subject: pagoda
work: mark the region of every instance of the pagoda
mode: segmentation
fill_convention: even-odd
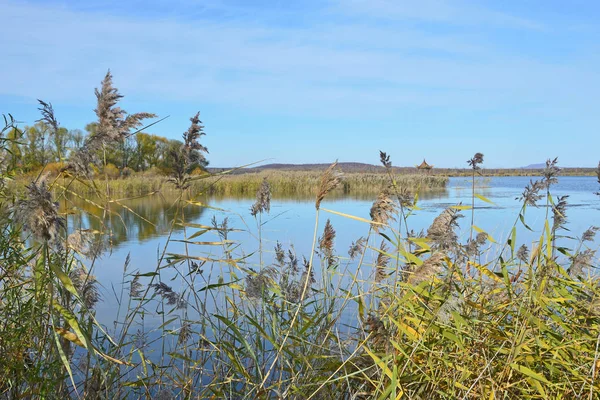
[[[416,166],[417,169],[419,170],[430,171],[433,167],[433,165],[428,164],[425,159],[424,159],[422,163],[421,164]]]

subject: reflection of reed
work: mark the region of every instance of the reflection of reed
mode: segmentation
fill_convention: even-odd
[[[68,226],[80,229],[89,229],[101,231],[111,230],[113,246],[135,239],[142,241],[161,235],[170,230],[176,213],[176,205],[177,197],[173,195],[152,195],[120,202],[131,210],[128,210],[123,207],[114,207],[110,210],[114,213],[103,221],[104,210],[97,206],[80,198],[74,197],[68,199],[67,206],[70,210],[65,210],[64,203],[61,203],[61,212],[69,211]],[[201,207],[182,207],[185,221],[195,220],[200,217],[205,209]],[[181,229],[176,227],[175,231]]]
[[[372,201],[377,197],[377,193],[345,193],[338,191],[333,191],[326,196],[328,201],[334,200],[337,201],[349,200]],[[428,189],[419,191],[418,195],[420,200],[443,199],[448,197],[448,190],[445,188],[436,188],[434,189]],[[314,200],[314,195],[308,194],[280,194],[272,194],[272,199],[278,200],[304,202]],[[240,194],[236,194],[225,195],[221,194],[214,194],[209,197],[215,201],[226,200],[226,199],[247,200],[251,203],[255,197],[254,195],[244,193]]]

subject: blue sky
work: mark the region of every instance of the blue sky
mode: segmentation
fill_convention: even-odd
[[[32,123],[38,118],[36,98],[52,102],[62,126],[77,129],[94,120],[94,92],[109,67],[113,73],[115,84],[125,96],[121,106],[129,112],[149,111],[169,118],[148,131],[177,139],[188,127],[190,117],[199,110],[206,129],[211,166],[234,166],[262,160],[291,163],[345,161],[378,163],[378,149],[389,152],[395,165],[414,165],[424,159],[440,167],[467,166],[465,161],[478,151],[485,154],[485,167],[520,167],[558,156],[562,166],[595,166],[600,158],[600,1],[496,1],[392,0],[268,1],[190,0],[126,1],[0,1],[0,113],[11,113],[23,123]]]

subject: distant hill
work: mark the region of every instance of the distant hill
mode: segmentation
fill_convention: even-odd
[[[535,164],[531,164],[523,167],[520,167],[520,169],[544,169],[546,165],[545,163],[539,163]]]
[[[329,167],[330,163],[300,164],[273,163],[251,168],[257,170],[271,170],[304,171],[312,171],[317,170],[321,171]],[[381,166],[364,163],[354,162],[339,162],[338,165],[342,170],[349,172],[381,172],[385,169]]]
[[[244,173],[266,171],[270,170],[289,171],[323,171],[331,165],[330,163],[318,163],[296,164],[273,163],[269,164],[241,169],[234,173]],[[385,171],[384,166],[355,162],[339,162],[338,167],[343,171],[347,173],[357,173],[362,172],[381,173]],[[415,171],[415,167],[394,167],[394,170],[399,172],[406,171]],[[220,172],[226,170],[228,168],[207,168],[211,172]]]
[[[290,164],[282,163],[273,163],[259,166],[246,168],[241,168],[231,172],[231,174],[258,173],[264,171],[324,171],[330,164],[324,163]],[[545,167],[545,163],[540,163],[518,168],[509,168],[489,169],[484,167],[481,171],[484,176],[538,176]],[[338,167],[345,173],[382,173],[386,171],[383,166],[357,162],[339,162]],[[469,168],[434,168],[427,173],[435,175],[456,176],[470,176],[473,171]],[[593,176],[596,172],[596,168],[583,168],[561,167],[561,175],[573,175],[577,176],[586,175]],[[392,167],[395,173],[406,174],[423,173],[412,166],[404,166],[400,167]],[[215,173],[233,169],[231,168],[219,168],[209,167],[207,171]]]

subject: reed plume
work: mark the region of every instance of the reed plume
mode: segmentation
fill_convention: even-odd
[[[95,234],[89,230],[83,229],[77,229],[67,237],[67,247],[89,259],[99,258],[105,249],[105,243],[101,238],[97,238]]]
[[[378,253],[376,261],[376,266],[375,283],[379,283],[385,279],[388,275],[386,271],[388,264],[390,260],[390,256],[386,254],[388,251],[388,247],[382,239]]]
[[[563,229],[567,221],[566,215],[567,199],[570,195],[564,195],[557,198],[558,201],[552,206],[553,218],[553,226],[552,230],[555,231],[559,229]]]
[[[472,158],[467,161],[468,165],[474,170],[478,170],[482,169],[478,166],[483,163],[484,154],[477,152]]]
[[[191,124],[187,131],[183,133],[183,142],[179,148],[172,148],[169,153],[173,161],[173,172],[167,181],[173,184],[178,190],[184,190],[190,188],[190,179],[189,174],[202,162],[206,160],[202,153],[208,153],[208,149],[197,141],[200,137],[205,135],[202,123],[199,118],[199,111],[190,119]]]
[[[33,182],[26,186],[27,192],[26,198],[19,200],[15,205],[13,210],[14,220],[22,225],[24,230],[31,233],[34,238],[54,244],[59,244],[59,238],[65,227],[65,222],[63,218],[58,215],[58,204],[52,200],[52,195],[46,184],[47,175],[43,175],[37,182]]]
[[[457,220],[463,217],[457,209],[452,208],[448,208],[435,218],[435,219],[427,231],[427,238],[432,242],[432,248],[443,250],[446,249],[451,249],[457,245],[457,236],[454,230],[454,228],[458,226]]]
[[[466,246],[466,253],[470,256],[475,256],[479,254],[480,250],[480,246],[484,245],[487,241],[488,235],[484,232],[479,232],[476,236],[474,240],[470,239],[469,240]]]
[[[397,205],[390,196],[389,188],[386,188],[380,193],[370,209],[370,215],[373,222],[372,227],[375,231],[379,232],[380,229],[391,221],[396,221],[394,214],[397,212]]]
[[[335,189],[340,183],[342,178],[342,173],[336,170],[337,165],[337,161],[336,161],[330,165],[321,177],[320,184],[317,192],[315,206],[319,211],[322,200],[326,197],[328,193]]]
[[[285,252],[283,248],[283,247],[279,241],[277,241],[274,251],[275,251],[275,255],[276,263],[278,266],[283,267],[285,264]]]
[[[431,280],[435,276],[439,274],[443,271],[443,264],[446,256],[440,252],[434,252],[428,259],[424,261],[422,265],[415,269],[408,279],[408,283],[413,285],[417,285],[422,282]]]
[[[334,244],[336,233],[329,219],[327,219],[324,229],[323,234],[319,240],[319,249],[323,258],[326,260],[327,267],[330,268],[336,264],[336,259],[333,254]]]
[[[100,90],[95,89],[95,93],[97,100],[97,106],[95,112],[98,118],[98,124],[95,134],[92,139],[100,142],[104,144],[115,143],[119,142],[129,136],[131,130],[142,126],[142,120],[150,118],[156,118],[155,114],[145,112],[130,114],[116,105],[124,96],[119,93],[117,88],[113,87],[112,76],[109,69],[102,82]]]
[[[203,136],[205,136],[204,127],[199,118],[200,112],[197,112],[194,116],[190,118],[191,124],[187,131],[183,135],[184,142],[183,147],[183,151],[188,165],[193,166],[204,160],[204,157],[202,153],[208,153],[208,149],[204,146],[200,144],[198,140]]]
[[[362,237],[361,237],[357,240],[352,242],[352,243],[348,251],[348,254],[351,259],[354,259],[357,255],[361,253],[366,243],[366,239]]]
[[[150,118],[156,118],[155,114],[145,112],[129,114],[124,110],[118,107],[118,103],[123,97],[113,85],[112,79],[112,75],[109,70],[102,81],[100,90],[95,89],[97,104],[95,111],[98,120],[95,132],[86,138],[83,146],[72,155],[66,168],[75,171],[75,173],[88,175],[90,164],[97,163],[97,153],[105,146],[122,142],[126,138],[131,134],[131,130],[136,129],[142,126],[142,120]]]
[[[130,284],[130,288],[129,293],[130,297],[134,298],[137,297],[141,297],[143,289],[143,285],[140,282],[140,277],[139,275],[135,275],[131,281]]]
[[[392,163],[390,159],[390,157],[386,152],[380,151],[380,161],[385,168],[388,169],[392,167]]]
[[[250,211],[252,216],[256,216],[257,214],[265,212],[270,213],[271,193],[270,186],[265,176],[262,182],[260,187],[256,194],[256,201],[251,207]]]
[[[584,232],[582,236],[582,241],[584,242],[588,241],[590,242],[594,241],[595,236],[598,230],[600,230],[600,228],[595,226],[592,226],[585,231]]]
[[[524,263],[527,263],[529,259],[529,251],[526,245],[522,245],[518,250],[516,254],[518,260],[519,260]]]
[[[57,120],[51,103],[47,103],[39,99],[37,100],[42,107],[38,108],[43,117],[36,122],[43,122],[47,125],[52,128],[52,134],[56,135],[59,128],[59,124]]]
[[[557,166],[558,158],[552,159],[547,159],[545,167],[543,173],[543,181],[547,189],[552,185],[558,182],[557,176],[561,169]]]
[[[589,249],[587,249],[582,252],[580,252],[571,257],[571,266],[568,271],[568,274],[573,278],[579,277],[583,275],[585,268],[593,266],[593,261],[596,251]]]
[[[518,200],[523,202],[527,205],[529,205],[537,207],[537,202],[544,196],[540,194],[540,190],[547,187],[547,186],[544,182],[539,180],[535,182],[531,180],[529,184],[525,188],[521,196],[516,198]]]
[[[272,285],[272,280],[271,275],[274,274],[274,270],[270,268],[265,268],[257,273],[251,270],[251,273],[246,276],[245,281],[245,291],[248,298],[255,299],[262,299]]]
[[[155,284],[150,284],[149,286],[154,289],[155,294],[159,295],[161,297],[166,300],[168,305],[173,305],[177,307],[175,308],[181,309],[186,307],[187,305],[186,301],[169,286],[163,282]]]
[[[89,274],[82,268],[76,268],[68,274],[83,303],[88,310],[92,310],[100,300],[99,292],[97,286],[97,280],[95,276]]]

